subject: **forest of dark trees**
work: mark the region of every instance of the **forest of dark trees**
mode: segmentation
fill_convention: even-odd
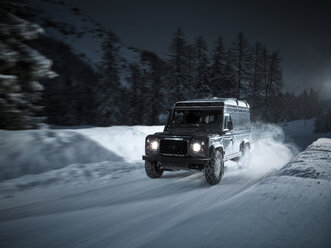
[[[6,32],[2,28],[1,43],[9,51],[0,58],[0,75],[15,75],[15,69],[23,76],[9,78],[4,76],[0,77],[1,100],[0,105],[1,116],[0,129],[21,129],[38,127],[42,123],[59,126],[73,126],[84,125],[99,126],[122,125],[160,125],[160,116],[178,100],[212,97],[227,97],[247,100],[252,108],[252,121],[278,122],[316,118],[316,131],[321,132],[330,130],[330,122],[331,111],[328,104],[320,101],[317,93],[312,89],[305,90],[300,94],[282,91],[281,54],[277,51],[272,51],[259,41],[253,42],[248,41],[243,33],[239,32],[234,38],[232,44],[225,44],[221,36],[214,42],[213,47],[208,48],[208,43],[202,35],[196,38],[193,44],[189,42],[180,28],[169,39],[168,53],[162,58],[152,52],[131,48],[139,57],[138,61],[127,61],[124,66],[120,51],[122,44],[113,32],[107,31],[102,47],[103,56],[100,64],[94,65],[82,56],[76,54],[68,44],[45,35],[34,37],[17,34],[28,29],[20,30],[20,22],[35,28],[34,25],[12,15],[7,16],[0,21],[16,32]],[[33,55],[33,51],[38,51],[53,62],[51,69],[56,73],[57,77],[35,73],[46,63],[33,61],[31,65],[24,65],[19,61],[15,64],[10,57],[10,51],[17,49],[24,43],[25,50],[21,53]],[[32,86],[37,79],[42,86],[27,87],[25,82],[29,81]],[[9,98],[14,95],[20,98],[15,102]],[[51,65],[47,64],[45,71]],[[33,77],[28,72],[34,72]],[[28,59],[25,63],[32,62]]]

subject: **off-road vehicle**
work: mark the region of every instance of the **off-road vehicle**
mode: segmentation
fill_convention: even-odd
[[[183,169],[191,169],[204,170],[205,178],[208,183],[213,185],[219,183],[224,172],[224,162],[231,159],[233,160],[237,159],[250,149],[251,139],[250,109],[249,104],[245,101],[229,98],[213,98],[209,99],[201,99],[176,102],[169,112],[167,122],[162,132],[147,136],[145,142],[145,155],[144,157],[146,174],[151,178],[160,178],[164,171],[173,171]]]

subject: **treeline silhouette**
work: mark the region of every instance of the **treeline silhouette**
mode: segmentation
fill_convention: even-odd
[[[70,45],[46,35],[33,40],[38,32],[37,26],[15,15],[20,13],[15,5],[6,4],[4,14],[7,18],[2,18],[1,43],[6,51],[1,57],[0,76],[0,87],[1,93],[0,110],[1,114],[0,129],[20,129],[37,127],[44,123],[66,126],[79,125],[107,126],[112,125],[160,125],[160,118],[172,104],[179,100],[212,97],[228,97],[248,100],[251,106],[253,120],[272,122],[289,121],[299,119],[317,118],[316,131],[324,131],[328,129],[328,122],[323,121],[331,114],[320,103],[317,93],[311,88],[298,95],[291,93],[282,93],[281,57],[278,51],[271,51],[259,41],[252,43],[247,40],[243,33],[239,32],[231,44],[226,45],[221,36],[215,42],[212,49],[208,49],[207,42],[203,36],[197,37],[193,43],[188,42],[180,28],[169,39],[168,53],[162,58],[152,52],[123,46],[114,33],[107,31],[102,44],[102,60],[97,64],[93,64],[85,57],[74,52]],[[59,75],[53,79],[54,73],[48,71],[52,63],[36,51],[53,61],[52,70]],[[27,59],[20,61],[21,57],[18,52],[24,54]]]

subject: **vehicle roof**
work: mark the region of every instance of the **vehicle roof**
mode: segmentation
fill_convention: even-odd
[[[205,105],[211,106],[215,105],[220,106],[228,105],[235,106],[250,108],[250,107],[246,100],[238,100],[235,98],[220,98],[214,97],[212,98],[195,99],[191,100],[179,101],[175,103],[175,106],[195,106],[200,105],[207,106]]]

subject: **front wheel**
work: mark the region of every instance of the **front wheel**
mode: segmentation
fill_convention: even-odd
[[[211,159],[208,165],[206,165],[204,172],[205,172],[205,176],[206,180],[209,184],[214,185],[218,184],[222,178],[222,177],[224,173],[224,163],[223,156],[221,152],[216,150],[213,154]]]
[[[162,169],[159,167],[157,162],[145,161],[145,170],[148,177],[153,178],[157,178],[161,177],[163,173],[163,169]]]

